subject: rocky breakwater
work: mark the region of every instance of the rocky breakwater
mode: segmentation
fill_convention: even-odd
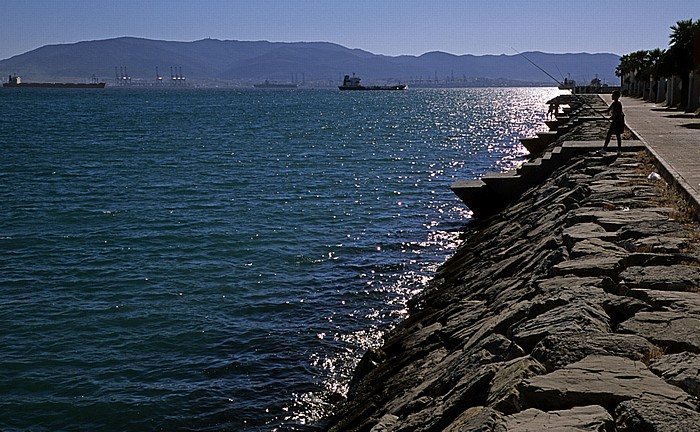
[[[412,301],[409,317],[386,335],[383,347],[366,353],[358,366],[346,400],[340,404],[325,428],[329,431],[528,431],[542,429],[581,431],[699,431],[698,397],[700,393],[700,259],[697,247],[698,227],[686,206],[661,179],[648,175],[655,170],[649,156],[642,151],[602,157],[590,152],[568,160],[540,184],[525,191],[520,198],[500,212],[472,222],[458,251],[440,268],[431,287]],[[604,125],[591,124],[587,133],[596,141],[605,132]]]

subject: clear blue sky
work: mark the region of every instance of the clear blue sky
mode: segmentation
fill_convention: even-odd
[[[127,36],[166,40],[189,41],[210,37],[223,40],[326,41],[385,55],[418,55],[431,51],[443,51],[455,54],[514,54],[512,47],[520,51],[536,50],[553,53],[579,52],[624,54],[641,49],[667,48],[671,25],[682,19],[700,19],[700,0],[586,0],[582,1],[550,0],[349,0],[23,0],[0,0],[0,60],[46,45]]]

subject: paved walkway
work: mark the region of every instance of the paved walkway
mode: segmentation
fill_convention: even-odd
[[[700,119],[677,110],[669,110],[661,106],[634,98],[624,97],[621,100],[627,126],[637,135],[659,162],[666,175],[672,177],[681,191],[685,192],[698,211],[700,208]],[[610,95],[601,95],[607,103],[611,103]]]

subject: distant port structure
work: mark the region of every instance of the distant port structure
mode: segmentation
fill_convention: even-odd
[[[121,87],[143,87],[166,86],[187,86],[187,77],[183,74],[181,66],[170,66],[170,80],[166,80],[160,72],[158,66],[155,67],[155,80],[133,78],[128,72],[126,66],[115,66],[115,71],[114,86]]]
[[[182,67],[176,67],[178,66],[174,67],[171,67],[171,81],[173,84],[180,85],[184,85],[186,82],[186,78],[182,73]]]

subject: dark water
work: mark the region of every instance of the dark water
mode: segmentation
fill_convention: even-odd
[[[558,92],[554,89],[505,88],[501,89],[417,90],[393,92],[178,90],[0,90],[0,431],[100,430],[105,431],[182,430],[213,431],[313,430],[312,424],[327,413],[329,395],[345,392],[352,368],[366,348],[379,344],[381,333],[405,314],[405,300],[420,290],[452,250],[469,213],[448,188],[451,182],[514,166],[523,155],[517,139],[541,127],[546,101]]]

